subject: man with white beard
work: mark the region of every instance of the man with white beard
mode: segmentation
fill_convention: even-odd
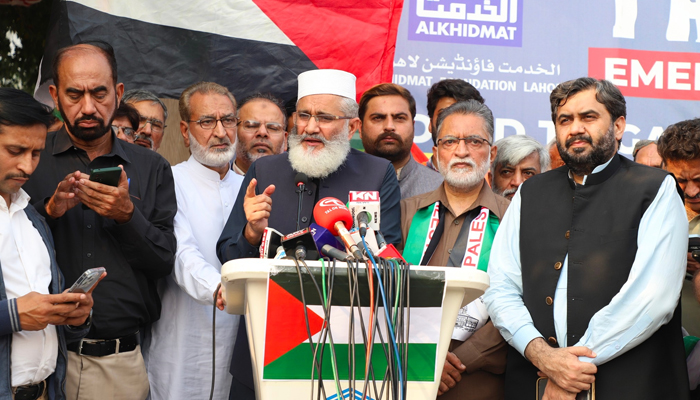
[[[474,99],[456,103],[445,109],[438,118],[436,144],[433,148],[439,170],[444,178],[444,183],[434,191],[402,200],[401,205],[402,216],[403,256],[410,264],[418,265],[445,266],[486,270],[490,254],[491,242],[509,203],[507,199],[494,193],[489,187],[485,178],[497,149],[492,144],[494,126],[492,113],[488,107]],[[490,319],[480,298],[460,310],[443,370],[438,394],[441,399],[502,399],[504,395],[504,377],[506,362],[506,344]],[[437,225],[433,231],[429,228]]]
[[[232,94],[223,86],[209,82],[200,82],[185,89],[178,102],[181,117],[180,128],[186,146],[190,148],[192,154],[188,160],[173,167],[178,210],[174,222],[177,250],[173,273],[162,281],[160,288],[162,303],[161,319],[153,325],[152,340],[148,356],[149,376],[151,387],[151,399],[209,399],[209,386],[212,360],[211,331],[215,291],[221,280],[221,265],[216,255],[216,241],[233,206],[243,178],[231,171],[231,161],[235,153],[234,143],[237,127],[236,102]],[[232,377],[228,372],[229,361],[232,354],[240,317],[217,311],[216,320],[216,355],[214,399],[227,399]]]
[[[333,70],[311,70],[298,75],[299,87],[295,126],[289,136],[289,153],[260,158],[253,163],[247,172],[234,207],[218,242],[217,253],[221,262],[239,258],[258,257],[262,233],[267,226],[287,234],[309,226],[313,221],[313,208],[319,200],[325,197],[336,197],[344,203],[348,201],[349,191],[378,191],[381,199],[381,230],[388,243],[399,244],[401,239],[400,226],[400,193],[395,171],[389,161],[350,148],[350,139],[361,123],[358,117],[358,105],[356,101],[355,76],[345,71]],[[254,398],[249,350],[239,347],[240,339],[234,351],[231,373],[235,375],[230,398],[239,399]],[[300,216],[297,220],[298,198],[296,176],[299,172],[309,177],[302,200]],[[240,381],[246,387],[236,386]]]

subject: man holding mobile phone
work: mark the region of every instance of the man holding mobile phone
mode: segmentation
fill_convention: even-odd
[[[93,303],[91,293],[62,293],[63,281],[57,267],[51,235],[46,222],[29,203],[29,196],[21,188],[37,166],[40,152],[44,147],[47,130],[53,120],[50,110],[23,91],[0,87],[0,198],[0,265],[2,273],[0,277],[0,399],[65,399],[63,384],[66,368],[66,341],[78,339],[86,334],[90,323],[89,317]]]
[[[59,131],[48,134],[39,164],[25,189],[32,198],[32,204],[47,220],[56,243],[56,256],[67,281],[73,282],[87,269],[104,266],[108,274],[97,293],[92,326],[85,339],[68,347],[68,365],[65,385],[67,396],[72,399],[144,399],[148,396],[149,384],[140,346],[152,323],[160,317],[160,301],[155,282],[171,273],[176,247],[173,226],[176,204],[173,178],[169,163],[158,153],[118,140],[110,127],[123,93],[123,84],[117,82],[116,56],[110,45],[103,42],[90,42],[59,49],[53,61],[53,85],[48,89],[66,124]],[[121,172],[116,186],[90,181],[90,170],[121,166]]]

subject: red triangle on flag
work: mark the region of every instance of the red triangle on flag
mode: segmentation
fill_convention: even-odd
[[[304,304],[274,281],[269,280],[264,360],[265,366],[272,362],[308,339],[304,309]],[[322,317],[315,313],[307,307],[308,318],[311,335],[320,332],[324,321]]]
[[[397,32],[403,4],[403,0],[388,0],[352,1],[348,2],[332,0],[299,1],[279,0],[253,0],[256,4],[319,69],[338,69],[353,73],[357,78],[357,93],[360,94],[373,85],[385,82],[391,82]]]

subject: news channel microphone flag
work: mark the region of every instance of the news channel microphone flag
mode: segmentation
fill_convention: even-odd
[[[167,2],[155,0],[68,0],[54,3],[36,94],[44,102],[52,104],[47,88],[52,82],[52,60],[57,49],[86,40],[104,40],[114,47],[119,69],[118,79],[128,89],[143,89],[151,91],[160,97],[177,99],[183,90],[194,82],[205,80],[225,85],[238,99],[256,92],[269,92],[286,101],[297,95],[297,75],[310,70],[331,68],[347,71],[357,76],[357,89],[360,93],[375,84],[391,81],[396,35],[403,1],[369,0],[362,2],[362,7],[348,7],[342,2],[329,1],[241,0],[171,0]]]

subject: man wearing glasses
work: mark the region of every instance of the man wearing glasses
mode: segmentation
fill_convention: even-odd
[[[276,154],[280,154],[286,150],[286,144],[288,135],[286,125],[287,118],[280,101],[272,95],[266,94],[255,94],[243,100],[239,107],[236,149],[236,158],[232,168],[237,174],[244,175],[252,163],[262,157]]]
[[[335,197],[347,203],[350,191],[378,191],[381,199],[381,229],[388,243],[400,244],[400,193],[395,171],[389,161],[350,148],[350,138],[360,127],[354,75],[340,70],[312,70],[300,74],[295,127],[289,135],[289,153],[260,158],[252,164],[246,174],[233,209],[217,245],[217,255],[222,263],[237,258],[259,257],[259,248],[263,231],[268,226],[286,235],[313,223],[312,211],[317,202],[324,197]],[[254,392],[248,347],[244,329],[239,329],[238,338],[234,351],[232,365],[233,380],[231,398],[236,400],[254,398]],[[297,221],[298,194],[295,176],[299,173],[305,174],[308,178],[301,206],[300,216]]]
[[[212,351],[210,330],[213,316],[214,293],[221,280],[221,264],[216,255],[216,242],[232,209],[243,178],[231,171],[237,125],[235,97],[224,87],[212,82],[199,82],[184,90],[179,101],[181,121],[179,126],[185,145],[191,152],[190,159],[173,167],[177,205],[174,227],[178,249],[172,274],[166,277],[159,288],[162,300],[161,320],[153,324],[151,344],[147,360],[152,399],[195,399],[204,397],[203,386],[192,382],[209,382],[211,378]],[[216,357],[214,399],[226,399],[232,382],[228,370],[240,317],[216,311]]]
[[[130,104],[139,112],[140,117],[138,130],[134,142],[135,144],[157,151],[161,144],[168,114],[167,107],[156,95],[149,91],[138,89],[134,89],[125,92],[123,98],[123,102]]]
[[[485,178],[497,149],[492,145],[494,125],[492,113],[488,107],[474,99],[456,103],[443,110],[437,118],[436,143],[433,150],[439,170],[444,178],[443,183],[434,191],[401,201],[404,259],[414,265],[448,266],[459,268],[486,270],[490,254],[491,241],[510,201],[493,193]],[[502,399],[504,395],[504,375],[506,363],[506,344],[490,319],[480,298],[460,310],[443,370],[438,394],[441,399]],[[434,232],[427,228],[436,225]]]
[[[127,103],[121,102],[115,113],[112,123],[112,128],[118,139],[128,142],[133,144],[139,124],[140,115],[136,109]]]

